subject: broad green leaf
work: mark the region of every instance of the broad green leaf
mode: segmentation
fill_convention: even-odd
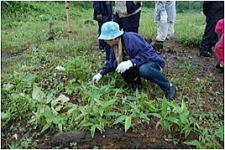
[[[51,106],[51,109],[53,113],[53,114],[57,115],[58,113],[53,106],[52,108]]]
[[[219,127],[221,128],[216,129],[215,133],[217,137],[219,137],[222,142],[224,139],[224,126]]]
[[[187,121],[189,113],[187,110],[187,112],[183,112],[179,114],[180,119],[182,123],[182,124],[186,124],[188,120]]]
[[[74,119],[76,121],[77,121],[84,116],[82,115],[84,114],[81,114]]]
[[[10,118],[10,113],[9,112],[3,113],[5,112],[1,112],[1,118],[2,120],[6,120],[6,119]]]
[[[198,148],[202,147],[201,146],[200,142],[196,140],[191,140],[193,141],[185,141],[184,144],[189,145],[193,145],[197,147]]]
[[[66,95],[60,94],[60,96],[51,102],[51,105],[54,106],[59,103],[61,104],[65,104],[64,103],[69,101],[70,100],[69,97],[64,96]]]
[[[180,125],[179,121],[177,117],[178,117],[178,115],[174,113],[171,113],[168,118],[168,120],[178,125]]]
[[[131,126],[131,116],[127,116],[125,120],[125,133]]]
[[[158,111],[158,110],[153,103],[154,102],[145,102],[145,107],[147,107],[149,111],[154,112]]]
[[[104,110],[103,108],[99,108],[98,110],[100,114],[100,116],[103,116]]]
[[[116,116],[116,117],[121,115],[121,113],[115,112],[109,112],[105,115],[108,116]]]
[[[47,130],[50,126],[49,124],[45,124],[41,131],[41,133],[42,133]]]
[[[175,104],[172,105],[172,106],[176,113],[181,113],[182,111],[181,107],[179,105]]]
[[[104,108],[107,108],[109,106],[113,106],[113,105],[115,102],[115,100],[112,100],[105,102],[103,105]]]
[[[161,118],[161,115],[157,113],[150,113],[148,114],[158,118]]]
[[[35,83],[33,86],[32,98],[35,100],[40,101],[44,100],[45,95],[43,91],[41,91],[41,87],[40,89]]]
[[[103,121],[102,123],[101,121],[99,126],[97,123],[96,128],[102,133],[103,130],[104,132],[104,125],[102,125]]]
[[[192,129],[191,127],[186,127],[184,130],[185,138],[189,135]]]
[[[163,120],[161,123],[162,127],[166,130],[170,130],[170,126],[171,127],[168,121],[167,120]]]
[[[96,98],[94,98],[94,101],[99,105],[101,105],[102,104],[100,100]]]
[[[115,120],[113,124],[117,124],[123,122],[125,120],[126,116],[127,115],[123,115],[121,116]]]
[[[3,84],[3,90],[5,91],[9,91],[13,88],[13,84],[7,83],[9,84]]]
[[[55,109],[57,112],[61,110],[62,107],[63,109],[63,106],[61,105],[57,106],[56,105]]]
[[[167,114],[167,110],[168,106],[167,101],[164,95],[162,102],[162,118],[165,118]]]
[[[62,124],[60,123],[59,122],[58,127],[59,131],[62,132]]]
[[[146,114],[142,113],[141,112],[139,116],[141,117],[139,118],[142,118],[147,121],[149,121],[150,120]]]
[[[182,111],[187,111],[187,109],[186,105],[184,101],[182,101],[181,107]]]
[[[84,120],[80,122],[79,126],[82,127],[93,126],[93,123],[88,122],[87,120]]]
[[[91,129],[90,128],[92,138],[93,138],[95,133],[96,127],[97,126],[92,126]]]
[[[36,77],[36,75],[34,74],[28,74],[23,80],[29,83],[35,82],[34,81]]]
[[[68,116],[69,115],[73,113],[77,108],[76,104],[75,106],[67,111]]]
[[[126,98],[129,100],[136,101],[138,99],[136,97],[132,96],[127,96]]]

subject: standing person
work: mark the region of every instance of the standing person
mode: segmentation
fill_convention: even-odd
[[[220,37],[220,38],[216,46],[216,56],[219,60],[219,64],[218,62],[219,65],[216,67],[223,70],[224,68],[224,19],[225,18],[221,19],[217,22],[216,26],[215,31]]]
[[[215,32],[215,28],[217,21],[223,18],[224,18],[224,2],[222,1],[204,1],[203,4],[203,12],[206,17],[206,25],[204,33],[202,39],[199,49],[200,56],[207,57],[211,57],[212,49],[212,45],[213,47],[216,43],[218,39],[217,35]]]
[[[119,25],[112,21],[111,22],[107,22],[102,26],[101,30],[101,34],[98,38],[106,41],[105,42],[111,46],[110,55],[110,59],[105,65],[101,71],[93,77],[92,82],[96,83],[105,75],[110,72],[114,72],[116,71],[120,73],[124,79],[127,84],[132,86],[135,84],[140,84],[140,76],[150,81],[155,83],[160,86],[160,87],[165,93],[166,99],[173,100],[176,94],[176,89],[174,85],[172,85],[170,81],[162,74],[161,69],[164,68],[165,64],[164,60],[156,54],[152,46],[145,41],[143,37],[136,33],[132,32],[124,32],[119,30]]]
[[[176,2],[174,1],[157,1],[155,4],[155,20],[157,23],[157,34],[156,41],[153,46],[156,50],[157,51],[160,53],[161,49],[163,49],[163,43],[166,39],[170,39],[173,36],[174,32],[174,26],[176,18]]]
[[[100,36],[101,30],[101,28],[102,24],[108,21],[111,21],[112,19],[113,12],[112,11],[112,2],[108,1],[94,1],[93,4],[94,12],[93,16],[94,20],[98,21],[98,23],[99,27],[98,32]],[[106,44],[103,40],[99,40],[99,49],[101,50],[105,50],[106,52],[106,59],[109,60],[109,56],[110,46]]]
[[[120,27],[120,29],[122,29],[126,32],[134,32],[138,33],[139,24],[140,18],[141,8],[142,2],[138,1],[115,1],[115,13],[116,11],[113,21],[114,21],[118,23]]]

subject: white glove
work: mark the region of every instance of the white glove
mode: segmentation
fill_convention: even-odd
[[[122,73],[123,73],[131,67],[134,65],[132,63],[129,59],[128,61],[124,61],[119,64],[116,69],[117,72]]]
[[[99,73],[95,75],[92,79],[92,83],[97,83],[102,77],[103,76]]]
[[[160,21],[163,22],[167,22],[167,17],[168,19],[167,12],[166,11],[162,11],[160,15]]]

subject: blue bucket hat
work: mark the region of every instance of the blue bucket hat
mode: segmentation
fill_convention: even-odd
[[[119,26],[116,22],[110,21],[105,23],[104,23],[101,28],[101,33],[98,39],[103,40],[112,40],[122,35],[124,32],[119,30]]]

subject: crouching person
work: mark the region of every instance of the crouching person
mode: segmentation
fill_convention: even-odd
[[[160,87],[165,93],[166,99],[173,100],[176,94],[176,90],[175,86],[171,84],[169,80],[162,74],[160,70],[165,66],[164,60],[158,56],[152,46],[145,41],[143,37],[133,32],[124,32],[119,30],[119,25],[112,21],[103,24],[101,29],[101,33],[98,39],[104,40],[107,44],[111,46],[110,55],[110,59],[105,65],[101,71],[93,77],[92,81],[97,83],[103,76],[110,72],[116,71],[120,73],[128,85],[134,86],[134,84],[141,84],[140,76],[150,81],[155,83],[160,86]]]

